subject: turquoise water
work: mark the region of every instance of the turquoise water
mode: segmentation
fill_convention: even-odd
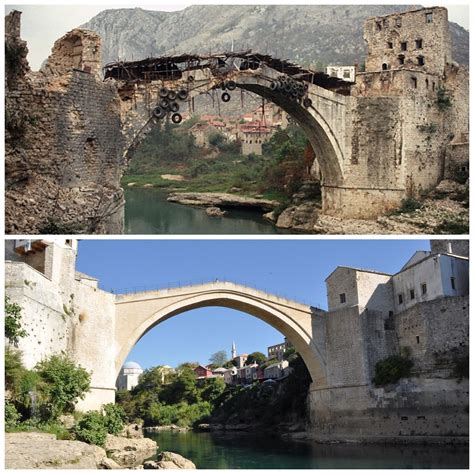
[[[307,442],[286,441],[278,437],[253,435],[248,433],[233,435],[189,432],[185,433],[163,432],[146,435],[158,443],[160,450],[176,452],[191,460],[201,469],[364,469],[422,469],[429,468],[448,469],[468,468],[468,447],[438,446],[364,445],[346,444],[319,444]]]
[[[222,218],[209,217],[204,209],[172,203],[166,201],[166,193],[157,189],[139,188],[125,188],[125,234],[280,234],[289,232],[278,229],[270,223],[264,220],[259,212],[252,211],[230,210],[228,217]]]

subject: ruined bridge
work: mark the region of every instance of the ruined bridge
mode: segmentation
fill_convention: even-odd
[[[180,121],[179,110],[193,110],[195,96],[211,93],[216,100],[231,101],[233,92],[237,88],[251,92],[276,104],[289,114],[304,130],[314,151],[321,173],[323,212],[362,217],[369,217],[399,203],[404,194],[403,188],[365,180],[361,183],[352,175],[347,165],[351,160],[352,137],[348,111],[351,107],[350,89],[352,84],[321,72],[315,72],[285,61],[248,51],[240,53],[225,53],[208,56],[186,55],[148,59],[140,61],[111,63],[104,67],[104,79],[116,81],[122,102],[123,131],[126,143],[126,159],[133,157],[133,152],[153,125],[167,116],[176,122]],[[361,189],[379,199],[374,209],[365,204],[355,208],[354,193],[360,193]],[[394,194],[392,201],[386,194],[381,202],[381,191],[387,191],[387,187]]]
[[[237,88],[251,92],[276,104],[289,114],[304,130],[314,151],[321,173],[323,212],[343,217],[372,218],[400,205],[401,201],[408,196],[416,196],[434,187],[442,176],[441,148],[437,150],[433,140],[429,143],[414,143],[412,137],[420,134],[418,122],[420,109],[430,109],[432,97],[422,97],[412,91],[402,89],[390,93],[388,97],[380,97],[380,92],[376,92],[376,97],[364,87],[269,56],[246,51],[238,53],[225,53],[206,56],[191,55],[169,56],[132,62],[109,63],[104,69],[104,81],[114,81],[121,99],[122,129],[126,144],[126,160],[133,155],[133,151],[153,125],[168,116],[177,124],[181,121],[180,110],[193,110],[195,96],[210,93],[215,100],[231,101],[233,92]]]

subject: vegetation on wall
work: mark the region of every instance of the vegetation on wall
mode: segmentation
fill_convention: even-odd
[[[11,301],[9,297],[5,295],[4,309],[5,311],[5,336],[9,343],[17,346],[20,338],[27,336],[27,331],[22,327],[22,323],[21,321],[22,317],[21,313],[22,309],[21,306],[16,303]]]
[[[392,355],[376,363],[375,370],[375,376],[373,381],[376,386],[382,386],[398,382],[402,378],[406,378],[410,376],[413,365],[413,361],[412,361],[406,357],[398,355]]]

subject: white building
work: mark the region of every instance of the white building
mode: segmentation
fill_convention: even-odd
[[[330,75],[330,76],[345,80],[351,82],[355,82],[356,70],[355,66],[335,66],[329,65],[331,66],[326,67],[326,74]]]
[[[273,364],[269,366],[264,369],[264,379],[278,379],[288,374],[289,368],[289,363],[286,359],[277,363]]]
[[[417,251],[402,268],[399,272],[393,275],[375,271],[348,267],[337,267],[326,280],[328,295],[328,302],[329,310],[333,311],[348,307],[357,305],[361,308],[377,311],[387,314],[396,314],[402,312],[418,303],[429,301],[444,297],[463,296],[469,294],[469,259],[466,255],[456,255],[448,252],[454,247],[450,246],[440,252],[434,240],[431,251]]]
[[[141,367],[137,362],[129,361],[124,364],[117,379],[116,385],[118,390],[130,390],[134,388],[138,383],[139,378],[143,371]]]

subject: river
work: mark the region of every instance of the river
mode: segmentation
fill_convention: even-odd
[[[166,201],[167,193],[161,190],[150,188],[125,188],[125,234],[282,234],[290,232],[279,229],[262,218],[261,213],[253,211],[231,210],[228,216],[221,218],[209,217],[204,209],[172,203]]]
[[[299,441],[288,441],[277,437],[252,435],[248,433],[226,435],[213,433],[177,432],[162,432],[146,434],[158,443],[159,450],[175,452],[193,461],[198,469],[362,469],[423,469],[430,468],[447,469],[468,468],[468,447],[444,446],[364,445],[346,444],[321,444]]]

